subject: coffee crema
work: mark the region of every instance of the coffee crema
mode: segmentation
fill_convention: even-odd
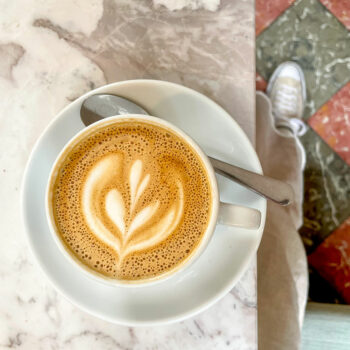
[[[71,254],[85,266],[107,277],[128,281],[154,278],[179,267],[192,255],[201,241],[210,220],[212,197],[210,183],[206,170],[200,158],[188,143],[165,127],[138,120],[124,120],[97,127],[85,135],[62,155],[58,163],[57,174],[53,177],[50,189],[53,218],[59,237]]]

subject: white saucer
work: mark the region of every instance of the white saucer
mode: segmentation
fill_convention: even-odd
[[[87,96],[97,93],[112,93],[131,99],[146,109],[150,114],[167,120],[180,127],[191,136],[207,154],[260,173],[261,167],[257,156],[247,137],[235,121],[218,105],[200,93],[176,84],[161,81],[145,80],[135,80],[111,84],[89,92],[66,107],[50,124],[35,145],[27,165],[24,177],[22,191],[22,214],[30,245],[40,265],[49,279],[58,290],[73,303],[93,315],[112,322],[131,326],[161,324],[179,321],[192,316],[204,310],[224,296],[235,284],[244,272],[257,250],[264,227],[266,214],[266,200],[238,185],[218,175],[221,200],[260,209],[262,216],[262,224],[258,230],[248,230],[230,227],[218,226],[208,247],[198,260],[187,269],[165,281],[152,286],[129,289],[124,287],[111,287],[97,282],[87,277],[67,260],[59,250],[50,233],[45,215],[45,189],[50,169],[57,155],[68,140],[83,127],[79,114],[81,103]]]

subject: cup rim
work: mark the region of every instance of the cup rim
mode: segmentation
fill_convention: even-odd
[[[156,284],[165,281],[183,271],[196,261],[203,252],[207,246],[214,233],[217,222],[219,207],[219,195],[218,186],[214,170],[207,156],[196,142],[186,133],[181,129],[173,124],[163,119],[153,116],[137,114],[125,114],[123,115],[117,115],[102,119],[84,128],[74,135],[64,146],[56,158],[51,168],[46,186],[45,197],[45,207],[46,217],[51,234],[59,249],[68,260],[88,277],[101,283],[116,287],[142,287]],[[174,267],[173,269],[162,274],[151,278],[139,280],[121,280],[104,276],[88,267],[71,253],[57,233],[57,229],[54,223],[52,208],[52,200],[51,187],[54,178],[57,174],[58,167],[63,160],[66,152],[69,148],[72,148],[79,143],[84,135],[88,136],[91,130],[107,125],[128,120],[139,120],[151,124],[159,125],[167,128],[181,138],[191,146],[199,157],[205,167],[210,183],[212,195],[212,200],[211,217],[200,243],[191,254],[181,264]]]

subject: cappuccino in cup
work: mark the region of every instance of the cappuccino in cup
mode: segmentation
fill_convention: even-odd
[[[56,235],[64,249],[79,265],[93,274],[105,279],[128,283],[134,283],[156,279],[174,272],[186,264],[196,252],[207,237],[208,226],[215,226],[217,210],[213,210],[213,202],[218,201],[216,185],[208,174],[208,169],[197,149],[185,138],[164,123],[155,122],[155,118],[135,118],[113,117],[110,121],[106,120],[89,127],[70,142],[59,156],[53,168],[48,187],[48,208],[51,224]]]

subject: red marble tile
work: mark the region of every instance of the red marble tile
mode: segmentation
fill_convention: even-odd
[[[350,217],[322,243],[308,258],[309,264],[315,268],[321,276],[327,280],[339,293],[348,304],[350,304]]]
[[[255,16],[256,30],[256,37],[266,28],[283,12],[296,0],[256,0],[256,12]]]
[[[350,82],[341,89],[308,120],[309,125],[328,143],[331,148],[333,148],[350,166]]]
[[[258,73],[256,73],[256,90],[265,91],[267,86],[267,83],[262,76]]]
[[[337,17],[340,22],[342,22],[350,31],[350,1],[348,0],[320,0],[321,3],[331,12]]]

